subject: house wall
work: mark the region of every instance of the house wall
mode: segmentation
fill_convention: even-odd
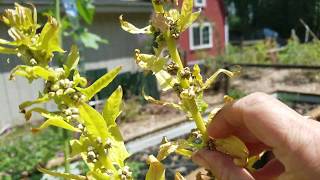
[[[203,52],[214,56],[220,54],[218,53],[223,53],[225,45],[225,14],[224,9],[223,0],[206,0],[206,7],[202,8],[202,12],[200,18],[197,20],[200,24],[202,20],[209,22],[213,24],[213,47],[209,49],[196,50],[192,50],[190,49],[190,45],[189,30],[187,30],[183,33],[182,34],[180,40],[180,47],[188,64],[192,64],[196,62],[202,60],[198,57],[197,53]],[[195,7],[195,11],[197,10]]]
[[[150,13],[124,13],[118,12],[120,13],[99,13],[95,18],[93,24],[89,29],[90,31],[99,35],[104,38],[105,38],[110,42],[106,45],[102,44],[99,49],[100,50],[86,49],[84,50],[83,55],[85,62],[85,66],[87,70],[106,68],[110,69],[116,66],[121,65],[123,66],[123,72],[130,71],[136,71],[137,67],[133,58],[135,48],[145,49],[146,40],[149,38],[145,35],[136,35],[130,34],[124,31],[120,28],[119,21],[119,16],[123,14],[125,19],[139,27],[145,27],[148,23],[150,17]]]

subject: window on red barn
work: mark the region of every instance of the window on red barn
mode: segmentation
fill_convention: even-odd
[[[195,0],[194,2],[194,6],[197,7],[202,8],[200,7],[205,7],[206,5],[206,0]]]
[[[204,49],[211,48],[213,45],[213,35],[212,24],[208,22],[204,22],[206,23],[195,23],[191,26],[189,34],[190,36],[189,41],[190,39],[190,49],[193,50]]]

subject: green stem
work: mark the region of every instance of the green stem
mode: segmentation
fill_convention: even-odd
[[[205,123],[204,123],[201,113],[197,110],[196,112],[192,114],[192,118],[193,118],[196,124],[197,128],[203,136],[203,139],[205,143],[208,139],[208,136]]]
[[[64,142],[64,157],[65,165],[64,163],[65,167],[65,172],[68,173],[70,172],[70,164],[68,158],[69,160],[70,155],[70,151],[69,142],[68,132],[64,131],[65,135],[65,137],[68,137]]]
[[[173,61],[177,64],[179,68],[179,72],[182,72],[184,68],[183,64],[180,57],[177,47],[176,42],[173,38],[169,37],[169,35],[167,35],[166,39],[169,52]],[[189,88],[189,83],[187,79],[180,78],[180,80],[182,88]]]
[[[64,143],[64,157],[65,165],[64,163],[65,168],[65,172],[68,173],[70,172],[70,164],[68,160],[68,159],[70,156],[69,138],[69,134],[67,130],[63,130],[63,135],[65,140]],[[55,13],[56,19],[59,25],[61,25],[61,13],[60,4],[60,0],[55,0]],[[59,40],[60,47],[63,47],[62,36],[62,30],[60,27],[58,38],[58,42]]]
[[[169,52],[173,61],[179,66],[179,70],[183,70],[183,66],[184,67],[181,60],[177,47],[176,42],[173,38],[169,37],[166,37],[167,44]]]
[[[55,16],[57,21],[60,27],[61,24],[61,16],[60,12],[61,14],[60,5],[60,0],[55,0]],[[62,35],[61,28],[60,28],[59,33],[58,40],[60,44],[61,48],[62,46]]]

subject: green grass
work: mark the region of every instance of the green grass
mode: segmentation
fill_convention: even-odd
[[[54,157],[58,151],[63,149],[63,144],[64,140],[62,131],[58,129],[54,128],[48,128],[42,132],[35,134],[31,134],[29,125],[23,127],[15,128],[11,133],[0,138],[0,174],[5,174],[7,179],[21,179],[21,173],[29,174],[30,179],[39,179],[40,174],[37,172],[36,167],[39,165],[45,165],[46,162]]]

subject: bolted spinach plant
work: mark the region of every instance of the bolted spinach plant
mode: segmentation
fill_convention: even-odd
[[[147,34],[155,37],[154,54],[144,54],[138,49],[135,50],[135,58],[136,62],[143,70],[152,72],[156,76],[163,91],[173,90],[179,99],[179,103],[168,102],[157,100],[152,97],[145,95],[145,99],[153,103],[171,107],[182,111],[186,113],[187,117],[195,122],[197,128],[191,131],[188,138],[171,141],[164,137],[161,143],[159,152],[156,157],[152,155],[148,156],[147,163],[151,165],[146,176],[146,180],[160,180],[165,179],[165,166],[160,162],[173,152],[184,156],[190,158],[194,152],[200,149],[205,148],[222,152],[232,157],[236,165],[248,168],[249,170],[253,170],[251,166],[260,156],[249,157],[249,152],[244,143],[238,138],[233,136],[223,139],[213,139],[208,136],[206,129],[207,124],[212,120],[214,116],[220,109],[216,108],[211,111],[207,119],[204,118],[204,114],[208,106],[203,97],[204,90],[208,89],[214,82],[219,74],[223,73],[230,77],[235,76],[238,71],[232,72],[221,68],[210,77],[204,81],[199,68],[197,64],[191,68],[183,65],[177,47],[178,40],[181,33],[185,31],[199,16],[201,12],[193,12],[193,0],[183,0],[182,4],[180,9],[177,0],[170,1],[168,0],[152,0],[154,12],[150,21],[150,25],[141,29],[124,20],[122,15],[119,18],[122,29],[133,34]],[[225,96],[225,103],[232,101],[232,98]],[[176,172],[176,179],[183,179],[180,173]]]
[[[97,93],[111,82],[117,75],[121,71],[121,67],[115,68],[87,87],[87,82],[86,78],[81,76],[77,68],[79,60],[79,53],[76,46],[72,46],[69,54],[64,56],[63,62],[63,67],[55,67],[51,65],[56,53],[66,53],[60,46],[59,39],[59,35],[60,27],[55,18],[49,16],[45,25],[41,28],[37,21],[37,13],[36,8],[32,6],[28,7],[16,3],[14,9],[6,9],[0,20],[9,26],[8,34],[13,39],[10,41],[0,39],[0,53],[16,55],[23,63],[13,68],[10,75],[10,80],[13,80],[17,75],[26,78],[31,83],[35,80],[40,79],[44,80],[45,85],[38,98],[34,100],[23,102],[19,107],[21,112],[24,113],[26,120],[30,120],[33,113],[38,113],[46,119],[40,127],[31,129],[35,133],[49,126],[55,126],[79,133],[79,137],[70,141],[71,151],[71,156],[81,155],[82,159],[86,162],[90,170],[85,176],[54,172],[38,167],[39,171],[55,176],[71,179],[122,179],[120,180],[132,179],[132,174],[126,165],[125,160],[129,155],[125,148],[121,134],[115,121],[121,112],[122,95],[122,91],[121,87],[115,90],[107,100],[104,108],[101,114],[90,106],[88,105],[88,101]],[[57,110],[52,112],[38,105],[52,101],[56,104]]]

